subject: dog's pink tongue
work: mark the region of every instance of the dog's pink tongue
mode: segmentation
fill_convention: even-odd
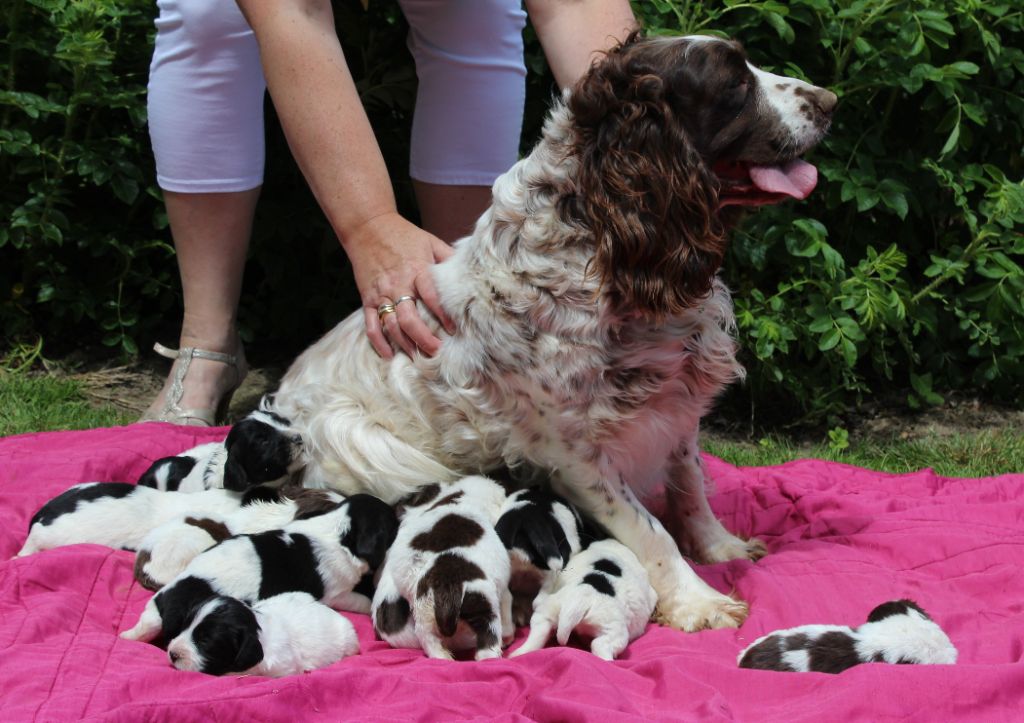
[[[751,180],[759,190],[769,193],[774,193],[787,195],[797,199],[804,199],[812,192],[816,185],[818,176],[816,167],[800,159],[795,159],[782,166],[749,166],[749,173]]]

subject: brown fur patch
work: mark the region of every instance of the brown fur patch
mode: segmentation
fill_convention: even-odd
[[[432,592],[434,597],[435,618],[439,632],[443,635],[450,636],[455,633],[462,604],[462,594],[464,585],[470,581],[484,578],[484,573],[477,565],[457,555],[446,553],[438,556],[430,570],[421,578],[417,586],[416,597],[421,598]]]
[[[463,491],[459,490],[443,497],[430,506],[428,509],[433,510],[443,506],[456,504],[464,495]]]
[[[187,525],[194,526],[203,530],[208,533],[213,540],[218,543],[233,536],[229,528],[221,522],[207,518],[186,517],[184,521]]]
[[[304,489],[292,495],[291,499],[296,505],[294,520],[302,520],[328,513],[338,508],[342,503],[336,496],[325,490]]]
[[[151,560],[151,553],[147,550],[143,550],[138,553],[135,560],[134,569],[134,576],[141,586],[148,590],[155,591],[159,590],[162,586],[152,579],[149,575],[145,573],[144,568]]]
[[[429,503],[435,499],[441,492],[441,485],[435,483],[423,486],[417,490],[402,498],[396,503],[395,510],[399,517],[403,516],[406,509],[412,507],[418,507]]]
[[[839,673],[862,662],[856,652],[854,640],[850,635],[837,631],[823,633],[809,648],[809,655],[808,666],[811,671],[827,673]]]
[[[385,634],[395,634],[404,628],[408,622],[410,615],[410,605],[404,598],[399,597],[395,600],[388,600],[382,603],[376,611],[374,623],[376,631]]]
[[[459,617],[469,625],[477,636],[477,650],[494,647],[498,642],[498,637],[494,632],[492,626],[498,615],[485,596],[480,593],[471,591],[466,593],[463,598]]]
[[[762,641],[746,651],[739,663],[739,667],[744,668],[787,672],[793,670],[783,661],[781,640],[774,636]]]
[[[410,545],[413,549],[431,552],[442,552],[457,547],[467,547],[476,543],[484,535],[484,530],[479,524],[472,520],[457,514],[448,514],[440,519],[429,531],[418,535],[413,538]]]

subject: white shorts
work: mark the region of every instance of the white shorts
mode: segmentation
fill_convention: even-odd
[[[148,103],[150,132],[160,188],[183,193],[234,192],[255,188],[263,182],[264,160],[263,102],[265,87],[256,38],[233,0],[158,0],[157,38],[150,73]],[[520,0],[398,0],[410,25],[409,46],[415,59],[419,84],[411,138],[410,174],[416,180],[445,185],[489,185],[517,160],[525,91],[522,31],[526,18]]]

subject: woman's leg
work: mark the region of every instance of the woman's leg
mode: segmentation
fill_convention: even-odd
[[[410,24],[409,45],[416,62],[419,85],[412,134],[410,170],[425,229],[449,242],[469,233],[476,220],[490,203],[490,188],[494,180],[517,160],[525,95],[525,71],[522,34],[526,18],[519,0],[401,0],[400,4]]]
[[[156,45],[151,69],[148,104],[151,139],[156,160],[159,184],[163,190],[183,286],[184,313],[180,345],[233,355],[242,353],[236,330],[237,307],[255,207],[262,182],[264,158],[263,121],[264,83],[256,40],[234,2],[211,0],[159,0]],[[212,409],[239,382],[239,369],[221,362],[197,357],[191,360],[177,405],[181,409]],[[180,361],[176,361],[164,387],[143,418],[157,418],[163,413]]]

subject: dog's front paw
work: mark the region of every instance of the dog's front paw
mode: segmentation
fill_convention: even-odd
[[[699,555],[699,562],[703,564],[713,564],[735,560],[747,559],[755,562],[767,555],[768,551],[764,542],[756,538],[752,538],[748,540],[743,540],[737,537],[731,536],[710,546]]]
[[[707,629],[737,628],[745,621],[749,612],[747,604],[713,590],[707,591],[698,591],[692,594],[679,594],[671,601],[659,601],[653,617],[657,623],[689,632],[694,632]]]

